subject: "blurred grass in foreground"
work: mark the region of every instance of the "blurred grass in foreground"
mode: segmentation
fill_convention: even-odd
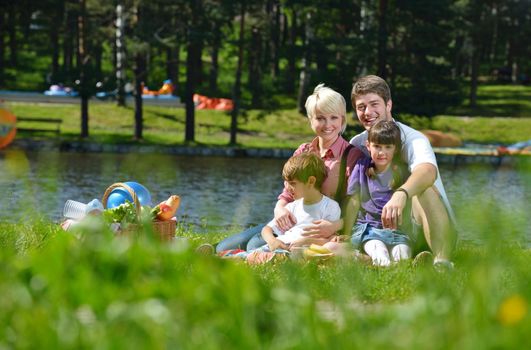
[[[250,267],[242,263],[197,255],[192,248],[204,241],[217,241],[220,236],[198,236],[185,225],[179,225],[177,240],[171,244],[161,244],[148,234],[136,240],[117,239],[97,222],[73,233],[63,231],[53,224],[39,219],[18,224],[0,224],[0,348],[150,348],[216,349],[223,346],[246,349],[259,348],[292,349],[350,348],[379,349],[386,347],[397,349],[443,349],[530,348],[531,252],[523,243],[526,239],[526,228],[511,226],[512,214],[497,207],[484,205],[469,212],[469,218],[482,228],[481,245],[459,243],[455,258],[456,269],[448,273],[439,273],[429,268],[414,268],[407,262],[385,269],[338,260],[325,265],[289,262]]]

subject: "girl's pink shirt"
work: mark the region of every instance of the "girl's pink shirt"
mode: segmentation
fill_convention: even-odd
[[[321,191],[323,194],[331,198],[334,198],[336,193],[339,179],[339,172],[343,153],[349,144],[341,135],[338,138],[322,158],[327,169],[327,176],[323,183]],[[317,137],[310,143],[305,143],[299,146],[295,151],[293,155],[296,155],[305,152],[311,152],[320,156],[319,141]],[[361,151],[354,147],[349,153],[346,164],[346,176],[345,181],[347,181],[357,160],[361,156]],[[287,185],[285,181],[283,192],[278,196],[278,200],[284,200],[287,202],[293,202],[293,197],[287,189]]]

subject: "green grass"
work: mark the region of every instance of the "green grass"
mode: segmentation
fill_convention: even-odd
[[[531,87],[520,85],[482,85],[478,87],[477,104],[477,108],[469,108],[469,99],[465,99],[462,106],[457,106],[449,109],[448,114],[463,116],[506,117],[527,118],[531,118]]]
[[[531,134],[531,87],[507,85],[484,85],[479,88],[478,107],[472,110],[465,105],[449,109],[449,114],[428,119],[409,116],[397,116],[417,129],[434,129],[452,133],[460,137],[464,142],[485,143],[500,143],[509,144],[528,139]],[[237,141],[240,147],[274,148],[295,148],[303,141],[311,139],[313,134],[308,125],[308,121],[294,109],[281,109],[277,110],[249,110],[239,117]],[[118,107],[110,103],[89,103],[89,123],[90,141],[105,143],[136,143],[132,138],[134,131],[134,110],[132,106]],[[184,144],[185,112],[183,108],[173,108],[150,106],[144,106],[144,144],[179,145]],[[6,103],[6,107],[16,115],[30,117],[62,118],[63,122],[61,129],[61,139],[77,140],[80,130],[80,107],[76,105],[54,104]],[[195,144],[207,146],[227,146],[230,138],[230,115],[220,111],[198,110],[196,114],[195,131]],[[360,131],[358,122],[350,116],[348,120],[347,138]],[[277,96],[280,105],[295,105],[294,101]],[[27,124],[23,126],[41,127],[38,123]],[[53,133],[39,137],[54,137]],[[22,133],[21,137],[28,137]]]
[[[237,141],[240,147],[272,148],[296,148],[301,142],[311,139],[313,135],[306,118],[301,116],[294,108],[274,111],[250,110],[239,118]],[[509,144],[528,139],[531,134],[531,118],[515,117],[474,117],[436,116],[433,120],[400,115],[400,119],[418,129],[434,129],[452,133],[460,137],[464,142],[485,143],[500,143]],[[132,138],[134,131],[134,111],[132,107],[121,108],[112,104],[92,103],[89,107],[89,123],[90,141],[105,143],[137,143]],[[151,106],[144,106],[144,144],[179,145],[184,144],[185,112],[183,108],[171,108]],[[64,121],[61,127],[61,140],[77,140],[80,130],[80,111],[78,105],[50,104],[6,103],[7,107],[16,115],[29,117],[60,118]],[[195,135],[195,144],[206,146],[227,146],[230,138],[230,116],[226,112],[201,110],[196,112]],[[347,134],[347,138],[360,131],[357,121],[349,116]],[[26,123],[22,126],[43,127],[38,123],[30,124]],[[44,138],[55,137],[55,134],[39,135]],[[19,137],[29,137],[22,133]]]
[[[488,117],[459,117],[447,115],[435,117],[431,120],[406,116],[403,120],[407,124],[419,130],[426,129],[433,129],[458,136],[462,141],[473,143],[496,144],[500,143],[505,144],[510,144],[530,139],[531,135],[531,118]]]
[[[172,244],[161,244],[146,233],[137,240],[117,239],[96,221],[72,233],[63,232],[55,224],[36,219],[17,224],[0,223],[0,310],[0,347],[5,348],[149,348],[216,349],[222,346],[239,349],[320,349],[324,348],[351,349],[445,349],[528,348],[531,319],[531,269],[531,251],[525,247],[526,233],[511,223],[514,214],[496,207],[483,206],[469,211],[469,217],[484,233],[476,244],[460,242],[455,255],[456,269],[448,273],[439,273],[430,268],[414,268],[407,261],[387,269],[362,265],[349,260],[336,260],[327,264],[284,262],[252,267],[240,262],[196,255],[193,247],[203,241],[218,241],[219,235],[199,235],[182,223],[177,230],[180,238]]]
[[[308,125],[307,119],[299,114],[294,110],[283,110],[268,112],[253,110],[240,117],[239,131],[237,139],[239,145],[247,147],[271,148],[276,147],[295,148],[304,140],[311,138],[313,134]],[[133,142],[132,138],[134,131],[134,109],[130,107],[123,108],[110,104],[94,103],[89,106],[90,119],[89,124],[90,140],[95,142],[112,143]],[[185,110],[181,108],[171,108],[152,106],[144,106],[144,144],[180,145],[184,143],[185,117]],[[61,138],[68,140],[77,140],[80,130],[80,111],[78,105],[49,104],[7,103],[7,107],[16,115],[28,117],[59,118],[63,120],[61,127]],[[229,143],[230,135],[230,115],[221,111],[214,111],[196,110],[195,139],[197,145],[220,146],[225,146]],[[24,126],[39,127],[39,123],[24,122]],[[45,134],[41,137],[50,137]],[[21,137],[27,136],[22,133]]]

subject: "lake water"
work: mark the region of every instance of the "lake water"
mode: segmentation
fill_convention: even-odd
[[[94,198],[101,199],[107,187],[115,182],[136,181],[148,188],[155,204],[174,194],[180,195],[182,199],[177,218],[192,224],[221,226],[244,226],[267,221],[272,215],[272,210],[278,194],[282,190],[281,171],[285,159],[266,159],[203,157],[188,157],[160,154],[115,154],[95,153],[27,152],[18,150],[2,150],[0,154],[0,222],[18,222],[34,212],[55,221],[60,222],[65,201],[71,199],[85,203]],[[440,170],[449,197],[456,212],[462,231],[462,238],[474,240],[483,235],[479,230],[478,213],[484,212],[485,220],[489,220],[497,214],[514,213],[507,224],[520,226],[527,243],[531,242],[530,208],[531,192],[531,172],[528,158],[507,165],[471,164],[457,166],[442,164]],[[489,206],[494,203],[499,203],[494,210]]]

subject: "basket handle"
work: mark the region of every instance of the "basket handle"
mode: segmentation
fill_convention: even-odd
[[[113,190],[117,188],[124,188],[131,196],[132,197],[135,208],[136,213],[138,218],[140,218],[141,210],[140,202],[139,201],[138,197],[135,192],[131,187],[124,183],[119,182],[113,184],[107,188],[103,196],[102,201],[104,208],[107,208],[107,202],[108,198]]]

